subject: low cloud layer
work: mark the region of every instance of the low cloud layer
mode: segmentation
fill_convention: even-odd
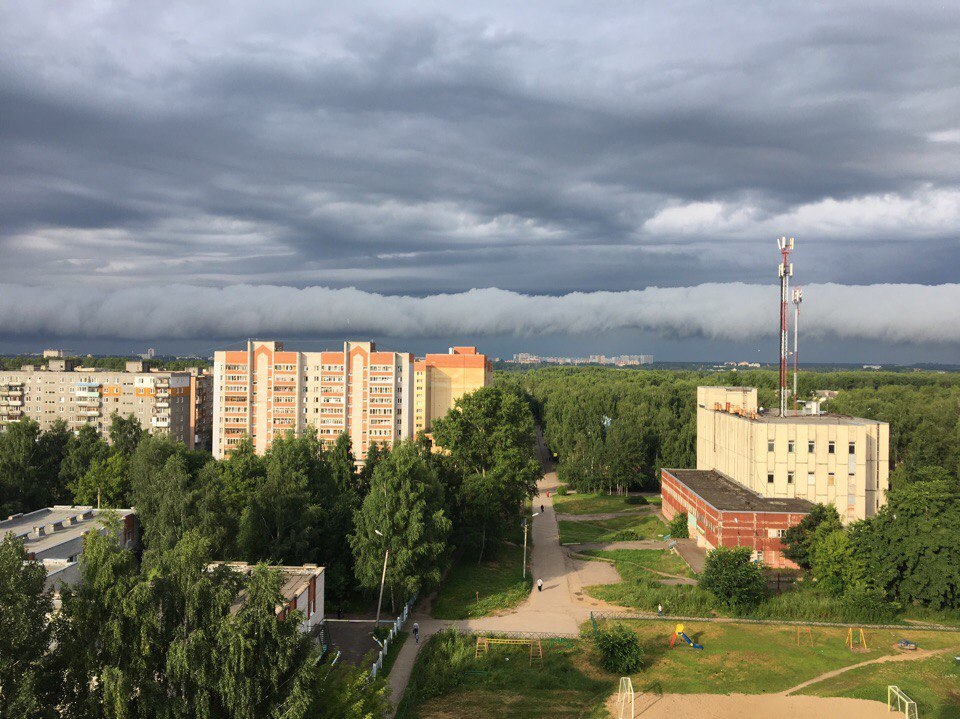
[[[653,287],[638,291],[572,293],[560,296],[528,295],[492,288],[422,297],[384,295],[348,288],[235,285],[222,288],[177,285],[131,290],[100,290],[82,287],[61,288],[0,284],[0,336],[35,334],[57,337],[152,339],[158,337],[182,339],[264,337],[370,336],[435,337],[456,335],[479,338],[504,335],[595,334],[624,329],[646,331],[669,337],[700,337],[716,340],[742,341],[774,335],[777,327],[777,287],[731,283],[669,288]],[[805,286],[800,329],[805,337],[874,340],[889,343],[947,344],[960,342],[960,284],[847,286],[826,284]]]

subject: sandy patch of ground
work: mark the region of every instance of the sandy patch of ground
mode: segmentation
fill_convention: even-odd
[[[845,698],[825,698],[810,696],[785,696],[778,694],[755,695],[667,694],[662,695],[638,694],[635,699],[635,719],[743,719],[747,717],[775,717],[779,719],[834,719],[839,716],[845,719],[881,719],[889,716],[885,702]],[[616,694],[607,702],[611,717],[619,719]],[[629,707],[622,716],[629,718]]]

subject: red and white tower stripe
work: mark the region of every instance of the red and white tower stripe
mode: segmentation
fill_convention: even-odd
[[[789,342],[788,338],[789,332],[789,318],[788,309],[790,300],[789,285],[789,280],[793,272],[792,264],[788,260],[794,246],[794,238],[780,237],[777,242],[782,257],[779,272],[781,283],[780,334],[780,415],[785,417],[787,396]]]

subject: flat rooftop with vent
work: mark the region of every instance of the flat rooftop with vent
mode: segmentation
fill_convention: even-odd
[[[27,513],[15,514],[0,522],[0,538],[10,534],[23,540],[28,558],[42,562],[47,572],[46,588],[57,592],[64,582],[75,583],[79,578],[79,558],[83,550],[85,534],[95,531],[105,534],[108,530],[104,522],[105,516],[111,514],[119,518],[119,531],[123,546],[134,547],[139,538],[135,509],[97,509],[90,506],[57,505]]]

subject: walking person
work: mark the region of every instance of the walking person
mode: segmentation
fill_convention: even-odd
[[[545,513],[544,512],[544,506],[545,505],[541,504],[541,514]]]
[[[542,592],[543,582],[541,578],[537,578],[537,586],[538,592]]]
[[[416,644],[419,644],[419,626],[417,622],[415,622],[413,626],[413,633],[415,640]]]
[[[658,616],[663,616],[663,607],[661,603],[658,603],[658,608],[657,606],[658,612]]]

